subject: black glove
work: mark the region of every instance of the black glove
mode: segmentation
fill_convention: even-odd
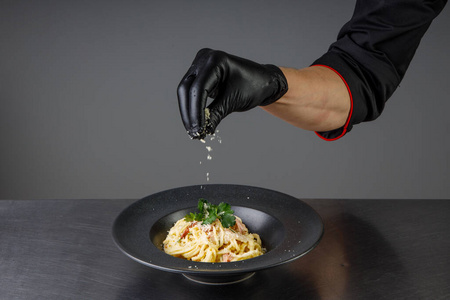
[[[208,49],[202,49],[197,54],[190,68],[179,84],[177,92],[181,117],[188,134],[193,138],[202,139],[208,134],[214,134],[216,128],[220,121],[230,113],[246,111],[258,106],[263,106],[271,104],[283,96],[288,89],[287,80],[279,68],[273,65],[263,65],[219,51]],[[205,117],[205,110],[208,97],[214,99],[209,106],[209,118]]]

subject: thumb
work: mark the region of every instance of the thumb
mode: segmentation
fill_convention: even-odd
[[[209,116],[206,119],[206,133],[211,135],[215,133],[217,127],[224,117],[228,114],[223,106],[223,105],[218,104],[214,105],[214,102],[208,107],[209,112]],[[215,102],[218,103],[216,100]]]

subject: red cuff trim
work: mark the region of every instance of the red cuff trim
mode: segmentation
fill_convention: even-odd
[[[353,99],[351,91],[346,81],[340,73],[334,69],[326,65],[322,65],[318,64],[313,66],[320,66],[325,67],[335,72],[342,80],[346,86],[347,89],[350,97],[351,105],[348,117],[345,124],[342,128],[342,131],[340,135],[336,137],[332,138],[327,138],[323,136],[318,132],[315,132],[319,137],[327,141],[333,141],[339,139],[344,136],[347,132],[347,130],[353,111]]]

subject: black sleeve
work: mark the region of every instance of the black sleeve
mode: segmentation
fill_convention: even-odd
[[[346,84],[352,101],[351,110],[346,124],[341,128],[326,132],[316,132],[319,136],[326,140],[335,140],[349,132],[354,124],[374,120],[382,113],[385,103],[394,92],[401,81],[416,51],[423,36],[429,27],[432,21],[442,10],[448,0],[358,0],[351,20],[343,26],[338,35],[337,41],[331,45],[327,53],[315,61],[312,65],[322,65],[330,68],[340,75]]]

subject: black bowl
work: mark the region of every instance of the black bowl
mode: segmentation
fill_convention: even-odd
[[[116,219],[113,225],[113,237],[116,244],[126,255],[143,264],[161,270],[179,273],[192,280],[207,284],[229,284],[244,280],[252,276],[256,271],[280,265],[301,257],[313,249],[319,242],[323,233],[323,224],[321,218],[310,206],[294,197],[278,192],[261,188],[238,185],[228,185],[200,185],[177,188],[157,193],[146,197],[134,203],[125,209]],[[258,233],[267,252],[258,257],[236,262],[218,263],[195,262],[170,256],[163,252],[162,243],[173,224],[190,212],[195,212],[199,198],[204,198],[215,204],[225,202],[230,204],[236,215],[240,217],[252,233]]]

